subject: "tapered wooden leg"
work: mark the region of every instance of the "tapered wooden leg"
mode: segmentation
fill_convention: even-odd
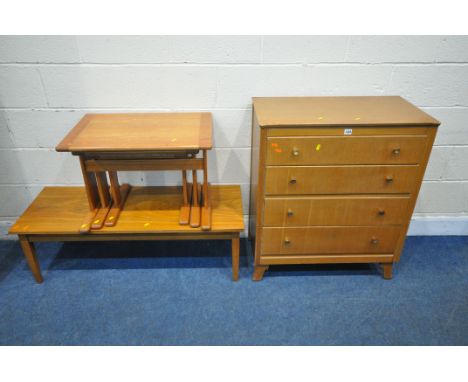
[[[109,171],[110,186],[110,190],[112,198],[113,204],[117,206],[120,206],[121,202],[121,196],[120,185],[118,180],[118,176],[116,171]]]
[[[31,271],[37,283],[42,283],[43,279],[41,273],[39,263],[37,259],[35,251],[34,244],[28,240],[26,236],[22,235],[19,235],[19,241]]]
[[[194,228],[199,227],[200,225],[200,205],[199,196],[200,192],[199,187],[197,180],[197,174],[196,170],[193,170],[192,177],[193,177],[192,196],[192,200],[190,214],[190,226]]]
[[[206,231],[211,229],[211,205],[209,200],[210,196],[210,188],[208,187],[204,187],[203,189],[203,193],[202,197],[203,201],[203,205],[201,209],[201,228]]]
[[[89,211],[86,215],[79,229],[80,234],[85,234],[90,232],[93,222],[95,219],[95,217],[98,213],[99,209],[97,208]]]
[[[94,173],[86,171],[86,166],[85,159],[80,155],[80,164],[84,181],[86,193],[87,195],[89,207],[91,211],[97,209],[99,204],[99,197],[96,178]]]
[[[182,225],[188,225],[190,220],[190,210],[191,196],[191,192],[189,195],[189,186],[187,182],[187,174],[186,170],[182,170],[182,187],[183,201],[183,205],[181,206],[179,218],[179,224]]]
[[[100,207],[94,217],[94,219],[91,224],[91,229],[96,230],[102,228],[104,224],[112,203],[106,172],[101,171],[99,172],[95,172],[100,203]]]
[[[386,280],[392,279],[392,277],[393,263],[387,264],[389,263],[384,263],[386,264],[382,264],[383,270],[383,275],[384,279],[388,279]]]
[[[237,281],[239,278],[239,270],[240,250],[240,239],[241,238],[237,237],[232,239],[232,244],[231,242],[232,248],[232,273],[233,281]]]
[[[208,181],[207,158],[207,150],[203,150],[203,196],[202,201],[203,205],[202,209],[201,224],[202,230],[211,230],[211,210],[210,193],[210,189]]]
[[[108,214],[110,210],[110,205],[106,206],[108,207],[102,207],[99,209],[94,217],[94,220],[92,221],[91,228],[93,230],[97,230],[102,228],[106,220]]]
[[[126,198],[130,192],[130,188],[129,184],[125,184],[120,186],[117,173],[116,171],[109,171],[110,187],[110,191],[112,198],[112,206],[110,210],[105,219],[104,225],[110,227],[114,226],[116,224],[121,211],[123,208]]]
[[[106,172],[96,172],[96,177],[98,190],[101,206],[101,208],[110,206],[111,201],[109,189],[109,184],[108,184]]]
[[[110,227],[115,226],[117,222],[120,214],[124,206],[127,197],[130,192],[131,188],[129,184],[125,183],[120,188],[120,204],[115,204],[117,203],[113,202],[112,207],[107,215],[104,225]]]
[[[265,272],[268,268],[268,266],[262,265],[255,265],[254,267],[254,271],[252,279],[254,280],[252,281],[261,281],[263,278]]]

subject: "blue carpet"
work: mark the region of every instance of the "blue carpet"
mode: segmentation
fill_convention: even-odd
[[[395,267],[393,280],[385,281],[375,265],[272,266],[262,282],[252,282],[252,252],[246,239],[241,244],[241,280],[236,283],[231,281],[229,242],[212,242],[42,243],[37,246],[45,280],[41,285],[34,283],[17,241],[0,241],[0,345],[309,345],[468,345],[468,237],[408,237],[400,264]]]

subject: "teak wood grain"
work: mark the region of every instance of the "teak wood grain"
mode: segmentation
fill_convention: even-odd
[[[269,195],[314,194],[335,194],[358,193],[408,193],[413,191],[416,185],[416,177],[419,171],[419,165],[391,165],[385,166],[373,165],[369,166],[357,165],[355,166],[280,166],[276,167],[268,166],[266,170],[265,184],[265,194]]]
[[[350,96],[346,97],[254,97],[253,102],[260,127],[287,126],[365,126],[371,125],[394,126],[407,125],[438,126],[440,122],[402,98],[398,96],[365,96],[361,97]]]
[[[91,211],[95,211],[94,216],[87,214],[80,230],[83,234],[101,228],[104,220],[106,226],[115,226],[126,199],[122,193],[118,181],[117,171],[162,171],[171,170],[181,171],[183,179],[189,169],[196,175],[196,170],[203,170],[203,193],[197,193],[197,187],[194,188],[194,195],[191,199],[192,203],[198,202],[198,195],[202,195],[204,207],[202,229],[211,230],[211,212],[208,188],[207,150],[212,147],[212,113],[132,113],[130,114],[86,114],[57,147],[57,151],[69,151],[79,157],[85,185]],[[190,218],[190,227],[198,227],[201,213],[197,205],[192,212],[192,206],[186,202],[181,206],[179,224],[186,225]],[[107,180],[107,171],[111,182],[110,192]],[[204,151],[202,158],[196,157],[200,150]],[[189,198],[185,188],[183,194],[185,199]],[[107,218],[111,204],[112,210]]]
[[[370,196],[366,195],[338,196],[327,196],[287,197],[265,197],[265,208],[263,225],[267,227],[282,226],[314,226],[343,225],[347,226],[370,225],[399,225],[404,223],[404,214],[407,208],[410,197],[405,195],[397,196]]]
[[[204,231],[200,228],[191,228],[179,224],[179,211],[184,198],[178,187],[134,187],[130,189],[127,202],[121,212],[118,225],[112,226],[104,226],[100,231],[92,231],[84,235],[79,232],[85,214],[90,212],[85,189],[81,187],[45,187],[12,227],[8,233],[18,235],[25,255],[32,272],[37,282],[43,282],[34,247],[34,242],[49,241],[99,241],[170,240],[231,240],[231,245],[233,281],[239,278],[239,237],[244,228],[240,186],[210,186],[212,217],[210,231]]]
[[[192,233],[203,230],[199,228],[193,228],[179,224],[179,217],[180,207],[183,203],[183,197],[180,187],[132,187],[120,215],[118,224],[112,227],[103,227],[98,231],[91,231],[89,235],[95,237],[100,234],[127,233]],[[83,187],[46,187],[11,228],[9,234],[69,234],[78,233],[81,224],[88,207],[87,197]],[[212,213],[212,232],[241,232],[244,228],[241,195],[239,186],[227,186],[211,185],[210,190]]]
[[[208,149],[212,149],[212,120],[211,113],[133,113],[129,114],[86,114],[61,142],[56,148],[57,151],[67,151],[76,153],[124,151],[133,152],[143,151]]]
[[[393,253],[401,230],[401,226],[386,226],[352,227],[324,227],[317,226],[313,227],[293,227],[277,228],[269,227],[263,229],[262,253],[266,255],[301,254],[341,254],[364,253]]]
[[[273,97],[269,98],[254,98],[252,117],[252,144],[249,237],[255,241],[254,280],[261,280],[268,266],[278,264],[350,263],[373,262],[384,264],[384,278],[392,278],[392,264],[399,260],[411,217],[427,164],[439,122],[400,97]]]
[[[267,165],[285,165],[358,164],[415,164],[420,162],[423,156],[427,138],[424,134],[420,136],[409,136],[347,137],[282,137],[268,139]]]

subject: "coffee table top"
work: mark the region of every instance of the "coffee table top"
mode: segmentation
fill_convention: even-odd
[[[123,209],[115,226],[90,231],[88,235],[117,234],[159,234],[163,233],[178,234],[205,234],[227,232],[240,232],[244,230],[242,202],[240,186],[236,185],[210,185],[210,191],[212,211],[212,226],[211,231],[203,231],[201,227],[192,228],[188,225],[179,225],[180,208],[183,203],[181,188],[176,186],[148,187],[131,187],[130,191]],[[45,187],[11,228],[9,234],[46,235],[79,235],[79,229],[89,209],[86,193],[84,187]]]
[[[126,152],[212,149],[212,118],[211,113],[130,113],[128,114],[86,114],[78,123],[65,137],[56,148],[57,151],[81,153],[86,152]]]

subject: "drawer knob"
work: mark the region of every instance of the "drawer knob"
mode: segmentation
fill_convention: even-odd
[[[393,149],[392,153],[394,154],[392,155],[399,155],[400,153],[400,148],[397,148]]]
[[[287,216],[291,217],[292,216],[294,215],[293,211],[290,209],[288,209],[287,212]]]
[[[292,242],[290,240],[287,236],[284,240],[284,244],[288,245],[289,244]]]
[[[296,184],[297,182],[296,178],[294,177],[292,177],[289,182],[291,184]]]
[[[385,214],[385,210],[383,209],[379,209],[378,212],[379,217],[380,216],[384,216]]]
[[[391,175],[387,175],[386,178],[386,182],[388,183],[392,183],[393,181],[393,176]]]
[[[371,240],[371,244],[374,244],[375,245],[379,243],[379,241],[376,237],[372,237]]]
[[[295,156],[299,156],[299,149],[295,147],[292,149],[292,154]]]

